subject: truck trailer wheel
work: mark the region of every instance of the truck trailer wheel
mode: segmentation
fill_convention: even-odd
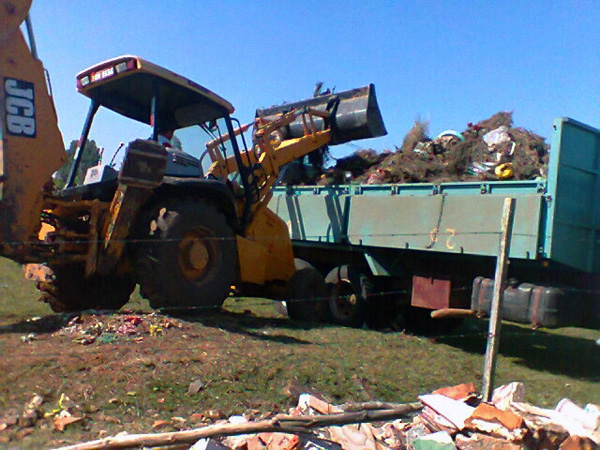
[[[324,322],[327,318],[327,288],[323,277],[313,266],[309,266],[297,270],[288,282],[287,289],[287,300],[286,304],[289,317],[293,320],[297,320],[311,322]]]
[[[57,266],[49,269],[44,279],[37,281],[37,287],[42,293],[40,300],[48,303],[52,310],[58,313],[62,312],[79,311],[89,309],[98,309],[117,310],[127,303],[135,287],[135,282],[126,276],[110,275],[105,276],[93,275],[85,279],[83,265],[79,264],[69,264],[71,265]]]
[[[202,199],[184,198],[173,198],[152,209],[143,224],[145,234],[137,250],[136,261],[137,277],[141,287],[142,295],[148,299],[151,307],[185,311],[185,308],[210,308],[219,307],[228,296],[236,274],[237,254],[234,234],[225,217],[214,205]]]
[[[357,328],[362,326],[365,322],[367,311],[368,280],[366,276],[347,265],[337,267],[330,272],[325,279],[328,287],[328,304],[331,321],[338,325]]]

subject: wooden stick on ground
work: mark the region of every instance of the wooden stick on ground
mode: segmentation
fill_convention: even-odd
[[[476,311],[468,309],[454,308],[446,308],[442,309],[431,311],[431,317],[435,319],[454,318],[464,318],[471,317],[476,315]]]
[[[393,403],[376,401],[367,401],[369,402],[347,403],[340,405],[336,406],[345,412],[353,411],[370,410],[389,410],[413,405],[415,407],[414,411],[417,411],[421,409],[421,403],[419,402],[404,404]]]
[[[243,424],[231,424],[215,425],[184,431],[150,434],[136,434],[110,437],[85,443],[77,444],[61,448],[56,450],[81,450],[112,449],[144,446],[151,447],[178,444],[192,444],[203,438],[217,437],[265,432],[308,433],[311,429],[333,425],[341,425],[402,418],[421,408],[420,404],[411,403],[393,409],[379,410],[367,410],[326,415],[304,416],[277,415],[271,419],[257,422],[251,422]]]

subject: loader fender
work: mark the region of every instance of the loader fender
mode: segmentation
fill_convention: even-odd
[[[162,185],[156,191],[155,196],[161,197],[165,196],[182,195],[208,199],[220,209],[224,213],[227,220],[230,225],[235,230],[239,227],[239,223],[235,200],[232,192],[228,186],[221,181],[208,179],[194,179],[164,176]]]

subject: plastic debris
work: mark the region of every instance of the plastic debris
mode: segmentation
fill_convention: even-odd
[[[461,142],[464,142],[465,140],[464,136],[460,133],[454,130],[447,130],[442,132],[435,138],[438,139],[446,137],[454,137],[458,138]]]
[[[441,432],[432,433],[419,438],[413,441],[413,448],[416,450],[450,450],[457,449],[450,434],[444,431],[439,431]]]
[[[488,148],[493,149],[495,146],[511,141],[510,135],[508,133],[508,126],[501,126],[487,133],[482,136],[482,140],[488,145]]]
[[[168,328],[182,328],[182,323],[177,320],[156,313],[144,314],[122,314],[82,313],[71,319],[64,328],[54,334],[62,336],[71,336],[73,341],[82,345],[101,344],[109,344],[123,340],[137,342],[145,336],[160,337]]]

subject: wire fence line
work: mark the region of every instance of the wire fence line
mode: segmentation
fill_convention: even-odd
[[[63,244],[77,244],[86,245],[90,243],[104,245],[107,241],[91,239],[69,239],[56,242],[45,243],[39,240],[33,241],[23,241],[3,242],[2,245],[8,246],[41,245],[51,249],[55,246],[58,247]],[[365,296],[366,301],[381,299],[393,302],[393,297],[408,296],[412,293],[412,289],[379,289],[367,292]],[[433,239],[431,231],[420,233],[373,233],[353,234],[346,237],[359,238],[407,238],[422,237],[429,241]],[[129,238],[113,240],[113,242],[136,245],[141,244],[159,245],[163,243],[182,242],[188,240],[184,238],[163,238],[158,236],[145,238]],[[441,231],[436,231],[435,238],[466,236],[501,236],[501,231],[457,232],[447,232]],[[219,306],[209,306],[199,305],[197,306],[173,306],[168,308],[168,313],[202,313],[208,311],[218,310]],[[327,303],[331,301],[331,295],[323,295],[304,298],[280,298],[276,300],[294,303],[308,302],[312,303],[319,302]],[[600,289],[590,289],[582,287],[568,286],[560,286],[561,290],[567,295],[572,294],[588,294],[600,296]],[[224,241],[235,240],[237,236],[220,237],[215,236],[202,238],[207,241]],[[473,285],[452,287],[451,292],[469,292]],[[278,239],[290,239],[284,236],[280,238],[264,235],[253,238],[256,240],[271,241]],[[513,238],[517,236],[528,237],[537,237],[533,234],[521,233],[513,233]],[[339,300],[351,300],[351,295],[336,295]],[[316,241],[320,236],[316,235],[304,236],[304,239]],[[442,253],[457,253],[444,249]],[[393,250],[406,250],[403,248],[393,248]],[[250,303],[248,307],[258,306]],[[320,242],[324,243],[337,244],[334,242]],[[344,264],[344,261],[340,260],[340,264]]]
[[[369,233],[349,233],[341,232],[335,233],[339,241],[336,241],[331,231],[326,234],[307,234],[303,232],[292,233],[292,236],[255,235],[251,238],[258,241],[297,240],[304,240],[313,242],[337,244],[346,244],[348,239],[357,240],[371,238],[409,238],[422,237],[435,240],[441,238],[454,238],[467,236],[486,237],[500,236],[503,232],[494,230],[486,231],[461,231],[453,229],[444,230],[435,228],[421,232]],[[50,238],[57,237],[62,240],[55,242],[47,242],[40,239],[4,241],[0,244],[7,246],[38,245],[55,245],[61,243],[80,244],[105,243],[105,239],[90,239],[84,238],[85,232],[79,233],[81,237],[66,237],[50,232]],[[178,242],[186,238],[170,238],[160,237],[157,231],[156,236],[146,237],[130,237],[119,239],[111,239],[112,242],[125,243],[168,242]],[[220,241],[235,240],[237,236],[206,236],[201,239],[208,241]],[[511,237],[532,238],[539,238],[536,233],[512,232]],[[582,237],[574,241],[583,242],[588,242],[590,238]]]
[[[66,239],[59,235],[55,235],[65,240],[54,242],[46,242],[42,240],[25,240],[3,241],[1,245],[11,246],[34,245],[46,245],[50,246],[62,243],[77,244],[106,243],[105,239],[96,239],[72,238]],[[433,232],[429,231],[425,233],[373,233],[351,234],[345,235],[345,237],[357,239],[372,238],[409,237],[431,237]],[[157,237],[139,238],[129,237],[121,239],[111,239],[111,242],[126,243],[167,242],[179,242],[187,238],[171,238]],[[480,236],[498,236],[502,233],[493,231],[487,232],[452,232],[436,232],[437,236],[444,236],[452,237],[469,235]],[[291,238],[284,236],[279,237],[270,235],[264,235],[262,236],[253,236],[252,239],[259,241],[268,241],[287,240]],[[208,241],[222,241],[235,240],[236,236],[225,237],[213,236],[206,236],[201,239]],[[321,242],[322,235],[303,235],[304,240]],[[513,236],[532,237],[536,236],[532,234],[520,233],[514,233]],[[291,237],[292,241],[298,239]]]
[[[322,302],[326,303],[330,302],[332,298],[332,294],[328,292],[324,295],[312,295],[309,297],[303,297],[299,296],[274,298],[257,297],[252,295],[243,295],[243,292],[239,292],[234,285],[229,297],[233,299],[244,299],[247,306],[260,306],[276,302],[297,303],[309,303]],[[411,295],[413,292],[412,288],[401,288],[397,289],[385,289],[369,290],[365,293],[359,295],[366,301],[384,301],[390,299]],[[171,312],[182,311],[196,311],[219,310],[222,306],[208,305],[199,305],[195,306],[170,306],[167,308],[155,308],[156,311],[167,311]],[[559,288],[566,294],[595,294],[599,296],[598,300],[600,301],[600,289],[587,289],[567,286],[563,286]],[[472,291],[472,285],[449,288],[451,293],[463,293]],[[344,294],[336,293],[335,298],[343,300],[352,300],[357,294]],[[1,284],[0,289],[8,289],[9,285]],[[257,299],[253,304],[249,299]]]
[[[305,332],[309,329],[302,323],[302,328],[297,328],[299,322],[295,322],[289,326],[282,327],[281,323],[289,322],[283,318],[245,316],[250,319],[264,320],[268,324],[247,324],[237,321],[234,327],[213,322],[207,325],[202,323],[202,320],[191,318],[186,319],[174,318],[179,321],[184,321],[191,324],[199,323],[227,334],[236,335],[243,335],[261,341],[265,339],[272,340],[282,338],[284,343],[293,345],[344,346],[360,344],[371,345],[378,342],[370,332],[368,336],[361,335],[359,328],[356,336],[339,340],[326,338],[321,335],[316,339],[307,340],[306,336],[293,336],[295,331]],[[41,335],[66,335],[86,332],[85,326],[78,322],[81,327],[77,330],[72,329],[76,325],[69,325],[73,319],[87,315],[96,319],[95,323],[89,323],[90,328],[102,322],[100,317],[108,317],[121,316],[125,318],[161,315],[156,312],[151,313],[143,312],[123,311],[116,313],[112,311],[94,311],[90,310],[77,313],[63,313],[66,317],[61,326],[55,329],[32,332],[32,327],[20,332],[14,325],[0,326],[0,335],[9,333],[18,334],[34,333],[29,339],[22,339],[25,343],[36,339]],[[489,336],[488,330],[471,330],[463,332],[439,333],[432,335],[421,335],[405,330],[396,330],[389,328],[382,330],[377,330],[381,342],[399,339],[408,336],[433,342],[470,339],[480,339],[483,343]],[[548,334],[545,330],[529,329],[516,330],[512,329],[502,331],[503,338],[522,338]],[[203,343],[217,343],[222,344],[222,339],[210,336],[204,335],[197,339]],[[33,358],[37,356],[65,356],[64,353],[44,352],[27,355]],[[138,334],[129,335],[124,333],[121,337],[125,340],[134,339]],[[163,331],[148,336],[160,339],[167,331]],[[114,334],[109,330],[101,329],[99,335],[105,332]],[[322,329],[322,324],[314,324],[314,328]],[[245,347],[249,344],[240,342],[239,345]],[[36,321],[29,321],[28,324],[34,325]],[[227,346],[229,350],[234,343]],[[561,337],[552,334],[556,339]],[[263,345],[258,341],[256,345]],[[297,338],[288,340],[284,338]],[[95,333],[99,330],[91,330]]]
[[[341,340],[322,338],[314,339],[306,341],[304,336],[295,336],[294,332],[299,325],[302,332],[308,329],[335,326],[335,324],[302,322],[289,320],[281,310],[278,315],[262,316],[252,312],[250,308],[263,307],[273,305],[273,300],[253,298],[244,298],[242,305],[244,312],[231,311],[232,305],[222,311],[220,307],[197,306],[189,307],[172,307],[150,311],[125,309],[120,311],[100,310],[87,310],[78,312],[62,313],[22,321],[16,324],[0,326],[0,335],[10,333],[23,335],[23,344],[44,338],[40,335],[51,335],[76,336],[86,332],[85,326],[75,331],[69,331],[74,318],[87,317],[101,324],[100,333],[119,334],[104,328],[102,317],[121,318],[125,319],[133,317],[153,317],[162,316],[176,320],[182,324],[192,324],[197,323],[232,335],[241,334],[257,341],[255,345],[263,347],[265,339],[276,342],[280,338],[283,344],[298,345],[323,346],[374,345],[373,335],[359,335]],[[407,335],[422,339],[445,343],[478,340],[484,351],[484,342],[490,335],[488,329],[481,329],[487,322],[477,324],[466,331],[435,333],[431,335],[421,335],[417,332],[414,333],[405,327],[393,327],[398,324],[392,320],[389,324],[379,329],[373,330],[378,332],[381,340],[389,343],[390,339],[401,338]],[[515,339],[531,337],[537,333],[541,336],[549,336],[545,329],[527,328],[521,324],[519,330],[509,329],[502,332],[503,339]],[[37,352],[23,357],[34,359],[41,357],[63,357],[65,353]],[[330,301],[328,296],[295,299],[290,301],[299,302]],[[207,343],[223,344],[222,339],[204,335],[197,340]],[[146,334],[130,336],[126,334],[116,336],[118,343],[124,343]],[[229,349],[239,347],[240,349],[248,347],[248,342],[227,343]],[[41,321],[38,329],[37,321],[52,320],[55,326],[49,331]],[[407,291],[388,291],[387,294],[407,293]],[[157,335],[147,337],[161,339],[162,332]],[[113,343],[99,341],[99,345]],[[230,320],[235,320],[235,325],[230,324]],[[89,323],[90,330],[94,323]]]
[[[364,295],[365,300],[375,300],[385,298],[404,296],[412,294],[412,289],[394,289],[378,290],[366,292]],[[308,302],[312,303],[317,302],[329,302],[331,299],[331,294],[327,294],[321,296],[317,295],[308,297],[278,298],[270,298],[265,301],[269,302],[284,301],[294,303]],[[168,311],[189,311],[218,310],[221,306],[209,306],[199,305],[197,306],[169,306]],[[568,286],[561,286],[560,289],[566,294],[598,294],[600,302],[600,289],[587,289]],[[472,286],[461,286],[457,287],[453,287],[449,290],[454,293],[463,292],[468,292],[472,290]],[[354,294],[336,294],[336,297],[343,300],[351,299]],[[231,298],[252,298],[255,296],[247,295],[249,296],[240,295],[233,290]],[[9,287],[6,285],[0,285],[0,289]]]

